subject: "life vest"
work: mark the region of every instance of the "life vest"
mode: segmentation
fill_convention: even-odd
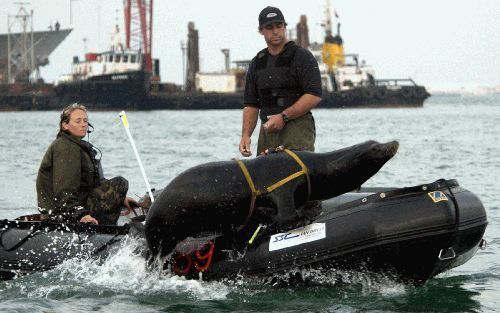
[[[268,61],[269,55],[267,48],[260,51],[256,57],[256,61],[255,74],[260,106],[260,117],[263,122],[267,121],[267,115],[278,114],[295,103],[304,93],[300,85],[297,77],[292,74],[291,68],[296,52],[299,47],[293,42],[289,42],[285,46],[283,50],[276,58],[274,66],[268,66]]]

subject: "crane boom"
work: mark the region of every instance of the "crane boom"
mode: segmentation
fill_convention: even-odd
[[[153,0],[124,0],[124,9],[125,29],[126,41],[125,39],[126,48],[131,49],[140,49],[144,55],[145,63],[145,71],[152,73],[152,37],[153,5]]]

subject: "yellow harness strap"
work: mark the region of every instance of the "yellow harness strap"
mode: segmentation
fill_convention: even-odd
[[[242,161],[238,159],[234,159],[239,166],[243,173],[251,190],[252,195],[248,214],[246,219],[244,223],[238,228],[238,232],[240,230],[246,225],[252,214],[255,206],[255,203],[257,196],[261,194],[261,192],[255,188],[255,186],[249,172],[248,171],[246,167]]]
[[[287,177],[268,187],[267,187],[266,191],[269,193],[285,184],[290,181],[305,174],[307,180],[308,194],[307,198],[309,199],[311,192],[311,186],[309,174],[306,166],[295,153],[290,150],[286,149],[284,151],[292,157],[300,166],[301,170]],[[261,195],[263,193],[256,189],[252,179],[248,170],[242,161],[238,159],[234,159],[239,166],[243,173],[250,188],[251,192],[251,200],[249,210],[247,217],[245,221],[238,229],[239,232],[242,228],[246,225],[252,214],[254,209],[257,196]]]
[[[301,170],[283,179],[272,185],[267,188],[267,192],[271,192],[276,189],[290,181],[302,175],[305,175],[307,180],[308,188],[308,199],[309,199],[311,192],[311,186],[309,174],[306,166],[305,165],[295,153],[288,149],[283,150],[288,154],[301,166]]]

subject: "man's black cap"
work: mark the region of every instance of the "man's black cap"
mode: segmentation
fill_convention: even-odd
[[[280,9],[279,9],[275,7],[268,6],[261,11],[259,15],[259,28],[262,28],[270,24],[275,23],[285,23],[286,26],[286,24],[285,19]]]

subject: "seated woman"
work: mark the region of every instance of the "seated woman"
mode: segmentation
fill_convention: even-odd
[[[38,204],[42,220],[48,220],[73,223],[78,222],[115,225],[119,217],[122,205],[129,209],[137,204],[133,199],[126,196],[128,189],[128,181],[122,177],[115,177],[108,180],[103,177],[99,159],[96,158],[96,149],[88,142],[83,140],[89,126],[86,107],[76,103],[65,107],[61,114],[58,133],[55,139],[48,148],[44,156],[39,169],[36,184]]]

